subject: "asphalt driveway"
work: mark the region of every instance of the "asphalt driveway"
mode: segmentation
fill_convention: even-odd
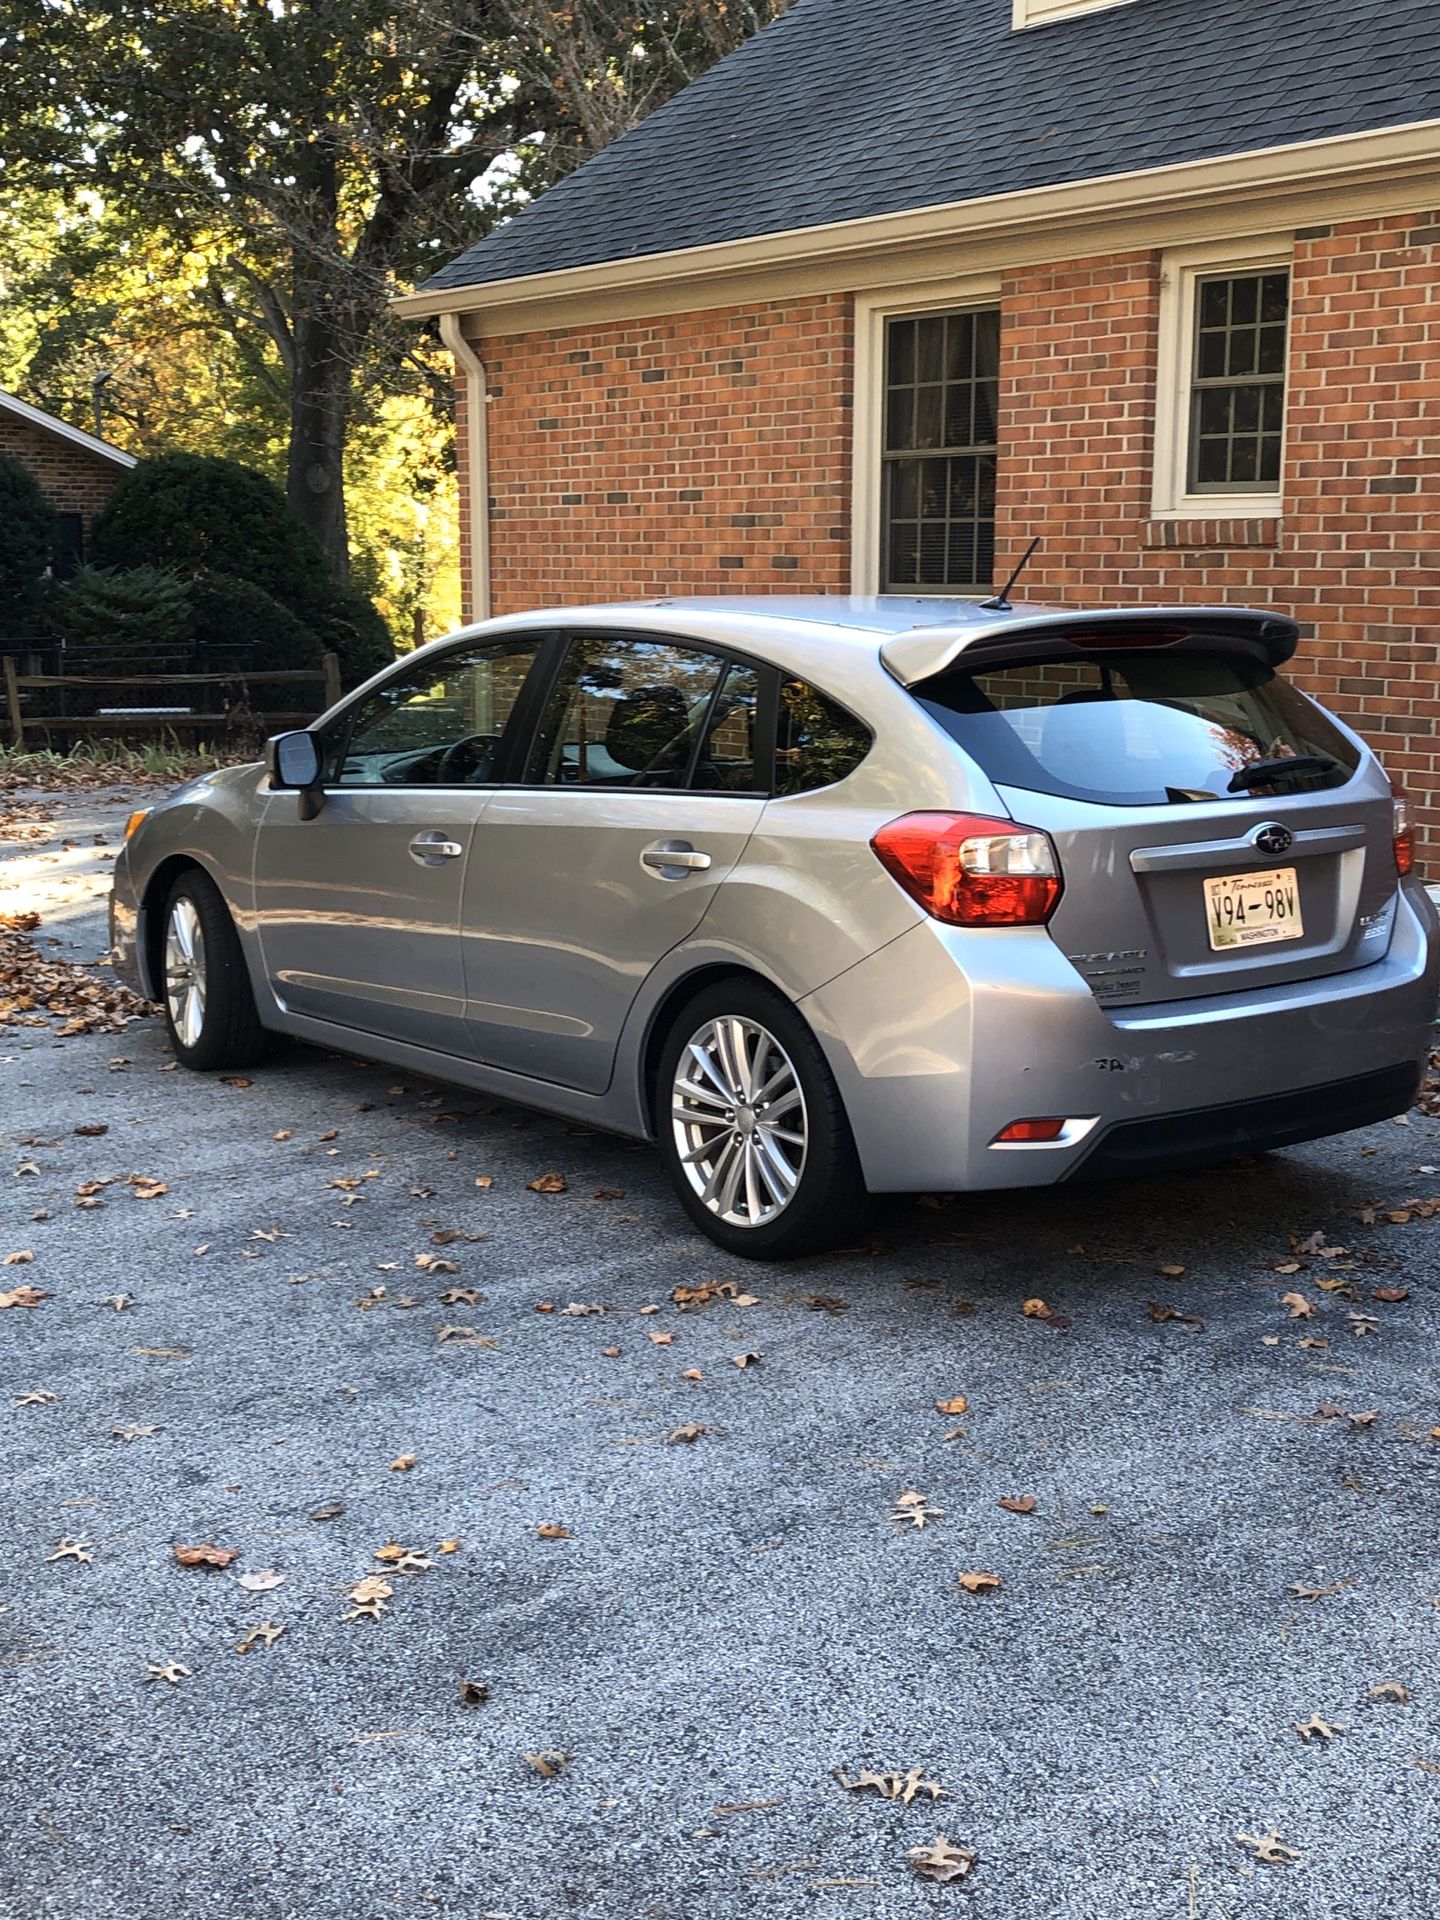
[[[866,1249],[779,1270],[728,1260],[689,1232],[648,1152],[513,1108],[300,1047],[229,1083],[174,1071],[157,1021],[112,1034],[0,1028],[0,1301],[27,1287],[46,1297],[1,1309],[0,1915],[46,1920],[390,1920],[394,1916],[703,1920],[972,1915],[979,1920],[1414,1920],[1440,1906],[1440,1504],[1439,1209],[1440,1137],[1427,1117],[1205,1174],[1106,1188],[892,1206]],[[79,795],[42,819],[26,795],[6,800],[0,912],[36,908],[49,952],[92,962],[105,943],[96,897],[126,802]],[[906,1857],[943,1835],[976,1859],[949,1885],[920,1878]],[[910,1803],[849,1782],[916,1769]],[[179,1565],[174,1549],[198,1545],[228,1565]],[[1240,1833],[1300,1856],[1266,1864]]]

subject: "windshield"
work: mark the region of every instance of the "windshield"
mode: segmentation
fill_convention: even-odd
[[[1262,662],[1237,652],[1144,651],[1085,654],[1069,648],[1055,657],[948,673],[915,689],[920,704],[997,784],[1109,804],[1179,803],[1320,790],[1342,786],[1359,766],[1360,753],[1324,711]]]

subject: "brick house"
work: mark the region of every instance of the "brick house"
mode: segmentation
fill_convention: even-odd
[[[0,390],[0,453],[15,458],[31,472],[56,515],[56,569],[63,574],[83,562],[88,529],[123,473],[135,465],[134,456],[11,395]]]
[[[1148,599],[1278,604],[1307,624],[1297,677],[1370,734],[1440,848],[1440,7],[1428,0],[835,0],[800,0],[780,20],[398,304],[413,317],[435,316],[455,358],[468,612],[661,593],[814,591],[983,593],[1041,535],[1021,597],[1064,603]]]

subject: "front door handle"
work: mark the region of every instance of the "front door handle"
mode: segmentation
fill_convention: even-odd
[[[464,851],[461,843],[448,838],[443,831],[436,830],[415,836],[410,842],[408,848],[412,858],[423,865],[437,865],[440,861],[460,857]]]
[[[711,866],[711,855],[695,849],[688,841],[670,840],[647,847],[640,855],[642,865],[658,877],[665,879],[681,879],[688,873],[703,871]]]

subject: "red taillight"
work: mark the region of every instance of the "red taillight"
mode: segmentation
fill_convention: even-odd
[[[1398,874],[1403,877],[1411,873],[1414,865],[1414,832],[1407,801],[1401,793],[1395,792],[1393,798],[1394,819],[1393,830],[1393,843],[1395,862]]]
[[[1063,1117],[1020,1120],[1013,1123],[1001,1131],[995,1138],[995,1143],[1028,1143],[1053,1141],[1059,1138],[1068,1122]]]
[[[871,846],[889,873],[931,916],[950,924],[974,927],[1037,925],[1046,922],[1061,894],[1061,880],[1053,848],[1047,834],[1007,820],[939,812],[917,812],[888,823],[872,838]]]

